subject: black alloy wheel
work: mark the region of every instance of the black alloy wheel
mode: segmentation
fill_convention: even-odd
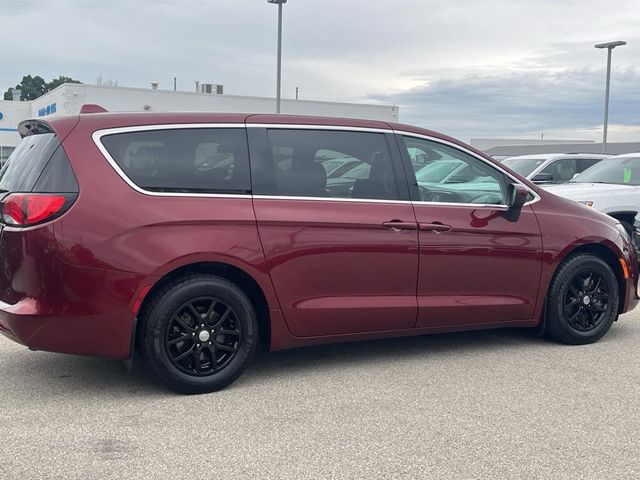
[[[617,277],[610,265],[598,256],[588,253],[578,253],[570,256],[559,266],[550,285],[547,297],[546,320],[545,334],[552,339],[568,344],[586,344],[595,342],[604,336],[617,318],[620,300],[620,290]]]
[[[594,271],[583,270],[576,273],[569,282],[565,293],[564,304],[564,313],[568,323],[575,329],[582,332],[587,332],[597,327],[606,318],[609,305],[609,293],[607,283],[603,280],[602,275]]]
[[[224,278],[204,273],[192,273],[166,285],[155,292],[141,311],[140,345],[150,373],[158,381],[181,393],[203,393],[216,391],[234,382],[248,366],[256,351],[258,339],[258,325],[256,313],[250,299],[237,285]]]
[[[200,376],[213,374],[225,368],[232,360],[239,348],[242,335],[242,329],[232,308],[226,303],[218,298],[207,296],[191,300],[183,304],[174,312],[168,325],[165,338],[167,351],[172,362],[177,368],[187,374]]]

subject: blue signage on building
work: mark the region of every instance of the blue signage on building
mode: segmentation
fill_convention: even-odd
[[[41,117],[56,113],[57,107],[56,108],[56,103],[52,103],[38,110],[38,116]]]
[[[3,114],[4,113],[0,112],[0,120],[4,119],[3,118]]]

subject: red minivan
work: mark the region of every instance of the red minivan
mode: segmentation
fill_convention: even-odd
[[[259,346],[272,350],[331,342],[497,327],[535,327],[552,339],[569,344],[586,344],[602,338],[619,315],[637,305],[638,263],[628,234],[615,219],[546,192],[469,146],[440,134],[411,126],[375,121],[277,115],[183,113],[90,113],[22,122],[18,129],[23,138],[0,173],[0,332],[32,349],[126,359],[139,350],[155,379],[176,390],[191,393],[215,391],[231,383],[244,371]]]

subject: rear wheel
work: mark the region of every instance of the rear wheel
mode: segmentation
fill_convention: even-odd
[[[257,345],[257,322],[255,312],[249,299],[236,285],[222,278],[210,275],[193,274],[166,287],[156,295],[144,313],[142,347],[144,356],[154,378],[173,389],[183,393],[204,393],[218,390],[228,385],[240,376],[252,359]]]
[[[558,269],[550,287],[547,302],[547,322],[546,333],[548,337],[566,344],[583,344],[592,343],[603,337],[608,331],[618,315],[619,291],[616,276],[608,264],[598,257],[590,254],[577,254],[566,260]]]

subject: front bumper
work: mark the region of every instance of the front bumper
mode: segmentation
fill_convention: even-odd
[[[628,269],[628,278],[625,279],[625,296],[624,294],[625,301],[619,313],[625,313],[635,308],[640,301],[640,294],[638,281],[640,274],[640,264],[637,251],[632,248],[629,248],[628,253],[625,257],[620,260],[626,262]]]

